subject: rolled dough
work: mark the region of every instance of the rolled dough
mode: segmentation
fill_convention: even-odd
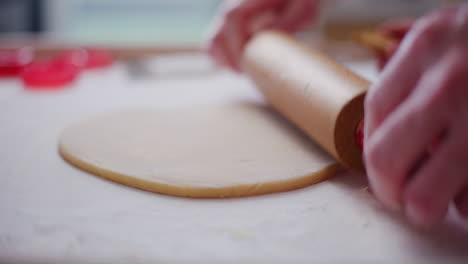
[[[148,109],[119,112],[99,116],[80,122],[65,129],[59,139],[59,150],[64,159],[77,167],[107,179],[126,185],[154,192],[186,197],[210,198],[215,197],[234,197],[256,195],[290,190],[306,186],[323,180],[340,170],[334,159],[280,117],[263,105],[240,103],[226,105],[204,106],[175,110],[152,110]]]

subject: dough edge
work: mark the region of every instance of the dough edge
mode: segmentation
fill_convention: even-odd
[[[153,182],[119,173],[110,170],[97,167],[67,152],[60,141],[58,151],[62,158],[69,163],[77,168],[95,175],[102,178],[127,186],[151,192],[181,197],[196,198],[228,198],[254,196],[280,192],[284,192],[303,188],[330,178],[340,172],[344,170],[342,166],[337,163],[330,164],[322,169],[310,174],[293,178],[289,180],[282,180],[259,184],[245,184],[222,187],[187,187],[161,183]]]

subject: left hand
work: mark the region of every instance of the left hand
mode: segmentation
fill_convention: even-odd
[[[214,29],[211,35],[207,50],[219,65],[225,66],[233,70],[238,72],[242,71],[241,66],[241,60],[244,47],[251,37],[257,33],[266,29],[278,29],[289,33],[293,33],[301,29],[309,24],[313,21],[318,10],[320,0],[225,0],[221,10],[215,19]]]
[[[400,46],[383,71],[379,81],[368,92],[365,104],[365,136],[364,157],[370,184],[376,196],[388,207],[403,211],[413,223],[424,226],[429,226],[440,222],[446,215],[449,204],[453,201],[463,215],[468,216],[468,4],[436,12],[417,21],[405,37]],[[436,142],[440,142],[435,150],[430,148]]]

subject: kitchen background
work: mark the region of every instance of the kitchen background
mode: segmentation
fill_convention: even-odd
[[[84,43],[88,42],[103,44],[113,43],[136,45],[196,44],[203,41],[206,31],[221,1],[220,0],[73,0],[0,0],[0,35],[34,32],[45,32],[59,38]],[[320,26],[325,22],[333,24],[346,24],[350,21],[357,23],[361,22],[365,23],[379,21],[392,17],[421,15],[438,6],[457,1],[441,0],[347,0],[332,7],[328,7],[322,16]]]

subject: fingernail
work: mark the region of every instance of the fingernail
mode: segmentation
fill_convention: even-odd
[[[379,184],[373,183],[371,180],[369,186],[371,191],[382,204],[390,210],[393,211],[400,211],[402,210],[400,201],[397,199],[393,199],[392,195],[390,195],[388,191],[386,193],[386,188],[382,186],[380,188]]]
[[[412,206],[408,205],[410,206],[405,206],[404,211],[405,214],[410,221],[416,224],[419,224],[421,221],[420,217],[416,210]]]
[[[390,200],[388,201],[387,202],[387,208],[388,206],[390,210],[397,212],[402,211],[402,207],[400,203],[398,201]]]
[[[437,222],[436,220],[426,216],[420,212],[419,211],[416,207],[409,205],[404,207],[404,213],[411,223],[412,223],[420,228],[425,229],[429,229],[435,226],[436,226]]]

